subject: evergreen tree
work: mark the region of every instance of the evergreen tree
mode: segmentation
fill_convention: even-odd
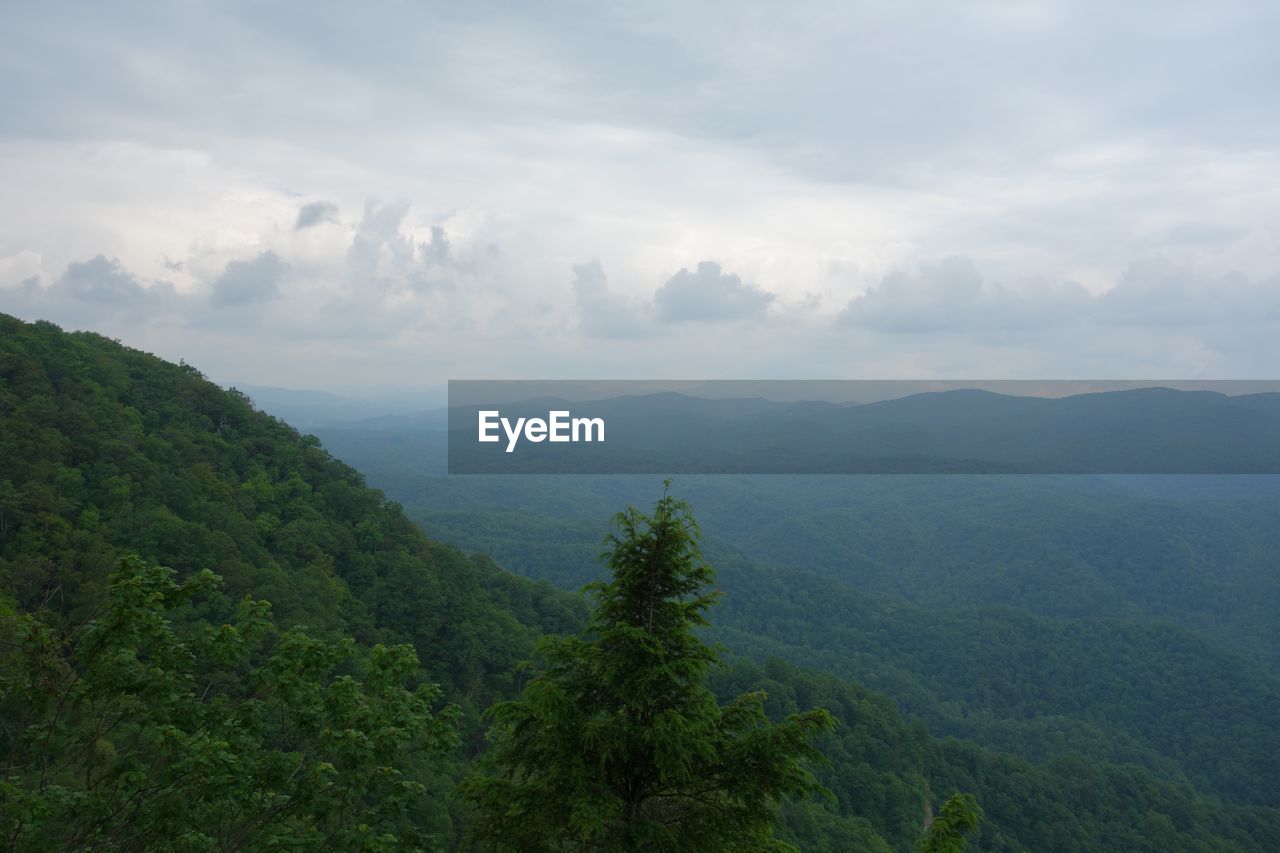
[[[470,777],[464,789],[478,810],[473,836],[482,847],[522,850],[761,850],[789,848],[772,834],[778,802],[785,797],[808,793],[817,787],[802,762],[820,758],[808,740],[834,724],[826,710],[809,710],[772,725],[765,716],[763,692],[747,693],[720,707],[705,682],[719,654],[696,635],[718,593],[707,591],[714,574],[700,557],[698,529],[687,504],[664,493],[651,517],[631,508],[615,517],[618,531],[607,538],[605,555],[612,579],[586,587],[595,600],[592,618],[583,635],[549,638],[540,646],[541,669],[517,700],[494,706],[494,741],[485,772]]]

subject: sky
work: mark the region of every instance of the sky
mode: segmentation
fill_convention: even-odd
[[[664,3],[54,3],[10,4],[0,31],[0,312],[94,331],[201,369],[215,381],[338,391],[435,388],[449,378],[1274,378],[1280,355],[1280,13],[1276,2],[1134,2]]]

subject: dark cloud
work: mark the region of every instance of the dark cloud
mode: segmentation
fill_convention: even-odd
[[[720,264],[709,261],[699,262],[695,273],[684,267],[655,292],[654,303],[659,319],[669,322],[683,322],[688,321],[711,322],[763,318],[776,295],[742,282],[739,276],[722,272]]]
[[[229,261],[224,271],[213,283],[211,302],[215,307],[231,307],[269,301],[279,294],[278,283],[289,268],[273,251],[264,251],[250,261]]]
[[[335,203],[324,201],[318,201],[303,205],[299,210],[294,230],[301,230],[322,223],[333,223],[338,221],[339,208]]]
[[[117,307],[142,301],[146,296],[146,290],[133,275],[127,272],[115,258],[109,259],[100,254],[86,261],[70,263],[56,286],[74,298],[83,302],[109,304]]]
[[[42,286],[38,276],[27,277],[8,289],[0,289],[0,310],[14,310],[33,318],[43,318],[64,323],[91,327],[102,321],[117,324],[149,320],[181,309],[181,298],[169,281],[155,281],[146,286],[116,259],[98,255],[87,260],[70,263],[61,276],[47,286]]]

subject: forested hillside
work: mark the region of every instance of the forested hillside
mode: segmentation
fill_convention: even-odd
[[[402,510],[309,437],[256,410],[245,396],[217,388],[191,366],[173,365],[98,336],[0,316],[0,674],[1,829],[13,849],[120,849],[190,828],[192,849],[459,846],[472,815],[452,790],[485,744],[482,710],[525,685],[519,669],[541,635],[579,630],[587,609],[574,594],[509,574],[489,559],[428,539]],[[1176,739],[1178,721],[1146,716],[1128,700],[1098,704],[1109,683],[1099,680],[1082,699],[1084,723],[1103,731],[1117,714],[1133,742],[1106,755],[1095,749],[1033,748],[1035,726],[1010,732],[1007,748],[1036,760],[931,735],[921,720],[905,720],[893,701],[847,679],[881,678],[934,665],[913,715],[926,718],[930,703],[968,702],[1010,715],[1040,716],[1058,669],[1028,686],[1020,669],[1008,685],[947,679],[958,662],[997,643],[1010,655],[1031,635],[1060,648],[1064,665],[1077,666],[1131,635],[1080,635],[1062,623],[1032,622],[1024,634],[985,633],[986,616],[912,625],[821,586],[819,574],[801,582],[745,559],[757,544],[743,536],[742,552],[717,544],[707,552],[727,595],[709,617],[729,640],[762,660],[737,659],[712,679],[721,701],[763,687],[770,719],[813,707],[829,709],[838,727],[814,742],[827,758],[813,769],[832,794],[785,804],[780,835],[807,850],[911,850],[942,800],[961,790],[975,794],[985,815],[977,844],[985,850],[1280,850],[1280,814],[1269,797],[1238,792],[1221,779],[1234,775],[1246,789],[1275,783],[1271,765],[1248,760],[1267,749],[1269,685],[1230,657],[1208,657],[1176,635],[1139,634],[1131,669],[1105,669],[1106,678],[1138,678],[1148,666],[1170,668],[1189,656],[1217,671],[1222,726]],[[555,502],[578,500],[547,480],[539,507],[547,521],[524,516],[530,566],[564,564],[566,586],[591,572],[608,517],[554,522]],[[492,535],[503,562],[514,563],[522,533],[513,526],[457,506],[452,534]],[[410,756],[399,739],[376,736],[388,718],[422,743]],[[879,670],[840,663],[875,656],[887,645],[901,650]],[[610,511],[657,496],[652,488],[639,495],[606,494]],[[350,748],[334,732],[363,732],[377,748]],[[1195,772],[1167,753],[1177,747],[1198,758]],[[830,613],[795,595],[806,588],[822,598]],[[721,514],[710,506],[702,526],[715,531]],[[1204,685],[1171,683],[1202,701]],[[1240,771],[1208,761],[1216,749]],[[377,788],[388,772],[407,785]],[[975,720],[973,737],[996,738]],[[275,709],[277,717],[235,709]],[[1199,679],[1203,668],[1175,670]],[[381,801],[403,806],[380,814]]]
[[[575,597],[507,574],[487,560],[427,540],[393,503],[365,486],[360,475],[288,426],[254,410],[244,396],[217,388],[188,365],[173,365],[94,335],[64,333],[49,323],[24,324],[4,316],[0,321],[0,590],[20,614],[37,612],[51,629],[72,632],[107,601],[108,580],[126,554],[171,568],[185,581],[208,569],[223,580],[192,616],[215,625],[233,619],[237,601],[246,595],[270,602],[272,621],[281,628],[303,625],[312,635],[332,642],[349,635],[366,648],[380,642],[411,642],[423,666],[423,676],[441,684],[445,701],[461,706],[464,745],[435,771],[429,832],[452,834],[447,795],[461,755],[474,753],[483,740],[479,712],[512,689],[518,666],[544,631],[572,629],[585,612]]]
[[[717,625],[732,649],[758,657],[773,655],[840,674],[884,692],[939,733],[962,737],[1036,761],[1063,754],[1139,763],[1163,778],[1191,780],[1202,790],[1243,802],[1274,806],[1280,799],[1280,676],[1274,660],[1280,633],[1270,615],[1280,601],[1277,478],[891,477],[697,477],[681,481],[708,521],[709,547],[729,595]],[[400,498],[433,535],[491,554],[506,568],[572,588],[598,573],[589,539],[604,506],[635,500],[653,485],[642,477],[409,478],[353,442],[357,429],[322,431]]]
[[[1280,625],[1271,616],[1280,605],[1280,476],[1132,477],[947,476],[814,476],[693,476],[681,478],[682,491],[700,506],[712,544],[738,551],[758,563],[822,573],[851,587],[935,607],[998,604],[1053,617],[1157,618],[1181,624],[1268,665],[1280,668]],[[650,492],[657,477],[429,477],[443,468],[430,433],[416,427],[378,433],[379,441],[392,443],[394,455],[373,440],[374,431],[349,425],[317,430],[326,443],[404,505],[415,518],[455,540],[480,549],[523,574],[572,588],[595,575],[594,551],[580,536],[607,516],[605,508]],[[535,538],[538,548],[517,547]]]

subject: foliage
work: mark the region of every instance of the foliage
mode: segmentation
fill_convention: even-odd
[[[930,477],[885,478],[691,478],[681,490],[696,495],[725,598],[714,634],[733,651],[758,658],[776,654],[802,666],[825,669],[885,693],[939,734],[956,736],[1038,762],[1065,755],[1141,765],[1168,781],[1190,780],[1203,792],[1243,803],[1280,806],[1280,671],[1249,652],[1243,621],[1275,634],[1274,610],[1280,503],[1253,477],[1238,498],[1190,496],[1157,498],[1109,483],[1075,479]],[[427,479],[411,512],[440,535],[469,548],[481,548],[514,572],[567,585],[594,576],[586,536],[606,501],[624,501],[653,483],[647,478],[486,478]]]
[[[455,746],[454,709],[433,713],[440,690],[427,682],[407,690],[404,683],[418,679],[418,660],[411,647],[377,645],[360,657],[352,641],[325,642],[296,629],[278,635],[267,620],[267,602],[244,599],[232,624],[180,626],[169,617],[218,583],[210,571],[177,583],[173,571],[136,559],[125,559],[110,581],[106,604],[83,625],[63,635],[33,614],[0,616],[4,675],[0,683],[0,755],[4,755],[0,833],[8,848],[28,850],[139,849],[162,846],[193,850],[332,848],[382,850],[423,848],[428,842],[407,818],[426,789],[403,770],[450,753]]]
[[[919,721],[905,721],[893,703],[866,688],[826,673],[769,658],[762,665],[740,658],[712,679],[718,697],[734,696],[745,687],[769,692],[768,715],[776,720],[814,704],[829,709],[840,725],[813,742],[828,760],[813,770],[820,783],[833,792],[836,800],[813,799],[786,806],[779,835],[806,850],[915,850],[924,829],[926,815],[955,792],[971,792],[982,805],[983,819],[970,845],[989,853],[1022,853],[1026,851],[1112,851],[1130,853],[1269,851],[1280,849],[1280,810],[1232,805],[1199,796],[1189,785],[1160,782],[1140,767],[1109,764],[1073,756],[1037,764],[958,740],[933,738]]]
[[[817,666],[891,695],[905,710],[926,720],[933,732],[960,737],[1039,762],[1071,754],[1112,762],[1141,764],[1164,779],[1193,782],[1203,790],[1245,803],[1275,805],[1280,799],[1280,678],[1186,630],[1166,623],[1133,624],[1104,619],[1053,620],[1010,608],[931,610],[872,597],[810,572],[761,568],[738,561],[721,573],[728,590],[721,639],[741,654],[781,656],[804,666]]]
[[[405,767],[406,774],[431,789],[412,821],[449,844],[459,818],[447,798],[464,760],[484,746],[480,711],[517,689],[516,664],[528,656],[541,632],[578,627],[586,610],[573,596],[508,575],[485,558],[432,542],[380,493],[367,487],[359,474],[321,449],[317,441],[256,410],[243,395],[215,387],[190,366],[171,364],[93,334],[64,332],[49,323],[26,324],[0,314],[0,597],[10,601],[16,614],[34,615],[55,635],[72,636],[108,603],[109,576],[128,553],[173,569],[180,583],[210,569],[224,580],[185,607],[186,626],[231,624],[243,596],[272,601],[267,618],[279,628],[302,624],[315,640],[339,644],[346,635],[363,647],[409,643],[448,701],[461,708],[462,752],[439,767]]]
[[[745,693],[721,707],[705,682],[718,654],[695,635],[716,595],[706,590],[714,576],[697,551],[697,528],[686,504],[664,494],[649,517],[632,508],[615,516],[620,533],[610,534],[607,558],[611,579],[589,586],[595,602],[590,624],[582,636],[549,638],[540,647],[542,668],[518,699],[494,707],[496,730],[490,774],[473,776],[466,789],[482,812],[475,829],[478,840],[501,850],[730,850],[783,848],[772,836],[776,805],[781,798],[809,793],[815,786],[801,762],[820,757],[807,741],[833,724],[827,711],[809,710],[772,725],[766,720],[762,693]]]

